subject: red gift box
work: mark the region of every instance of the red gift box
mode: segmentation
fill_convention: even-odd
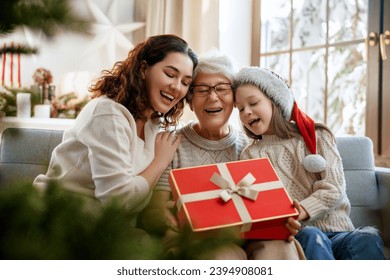
[[[290,233],[285,226],[286,221],[288,217],[298,217],[298,212],[293,206],[292,201],[275,171],[268,158],[254,159],[176,169],[171,170],[169,181],[173,191],[173,195],[178,207],[178,219],[181,224],[189,223],[194,232],[199,232],[237,226],[241,228],[241,237],[248,239],[287,239]]]

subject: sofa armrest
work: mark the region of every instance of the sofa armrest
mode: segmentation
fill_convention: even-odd
[[[379,190],[380,204],[381,208],[388,207],[390,207],[390,203],[389,205],[390,199],[390,168],[380,167],[375,167],[375,173]]]
[[[390,168],[382,167],[375,167],[375,171],[379,186],[383,186],[385,187],[390,188]]]
[[[386,247],[390,248],[390,222],[389,224],[390,218],[390,168],[379,167],[375,167],[375,172],[379,189],[380,205],[382,213],[383,231],[383,237]]]
[[[20,181],[25,181],[32,182],[36,176],[42,173],[46,173],[47,167],[50,161],[53,149],[62,141],[63,131],[57,130],[53,130],[26,128],[6,128],[2,134],[2,139],[0,143],[0,188],[12,185]]]

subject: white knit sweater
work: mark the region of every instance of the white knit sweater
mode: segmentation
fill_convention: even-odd
[[[321,155],[325,158],[327,165],[326,170],[320,173],[315,174],[307,172],[303,166],[303,161],[305,157],[309,152],[302,137],[291,139],[283,139],[273,135],[263,135],[262,140],[256,141],[245,149],[241,155],[241,159],[246,159],[268,157],[272,163],[278,175],[291,197],[299,201],[309,214],[310,218],[302,223],[304,225],[313,225],[325,232],[350,231],[355,229],[349,217],[350,209],[350,203],[347,197],[346,192],[345,182],[341,159],[335,143],[330,133],[322,129],[317,129],[317,153]]]
[[[234,161],[239,159],[239,156],[244,147],[248,145],[250,141],[244,133],[229,126],[229,134],[221,140],[214,141],[203,138],[196,133],[194,129],[195,122],[192,122],[181,129],[177,131],[177,135],[181,135],[181,142],[176,152],[173,160],[171,164],[164,172],[160,178],[155,188],[157,190],[162,190],[171,191],[168,181],[168,177],[171,169],[176,168],[188,167]]]
[[[149,203],[151,195],[149,184],[144,177],[138,175],[150,164],[154,156],[155,137],[159,130],[158,124],[148,121],[145,125],[145,142],[138,137],[135,120],[129,111],[122,105],[106,97],[100,97],[94,99],[85,106],[76,120],[74,126],[64,132],[62,143],[54,149],[47,173],[39,175],[33,183],[39,188],[44,188],[49,179],[59,179],[64,187],[72,191],[96,198],[104,204],[112,197],[119,197],[129,210],[138,213]]]

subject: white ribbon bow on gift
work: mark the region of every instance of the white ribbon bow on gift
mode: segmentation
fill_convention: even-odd
[[[249,173],[241,180],[235,185],[231,180],[227,180],[217,173],[214,173],[210,180],[212,182],[224,190],[222,190],[219,195],[224,202],[228,202],[232,197],[233,194],[237,194],[239,195],[255,201],[257,199],[258,191],[249,188],[257,179],[250,173]]]

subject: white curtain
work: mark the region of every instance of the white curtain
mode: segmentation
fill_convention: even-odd
[[[186,40],[194,51],[199,54],[203,53],[214,47],[219,49],[219,0],[148,0],[146,10],[146,37],[159,34],[166,34],[171,33],[179,36]]]

